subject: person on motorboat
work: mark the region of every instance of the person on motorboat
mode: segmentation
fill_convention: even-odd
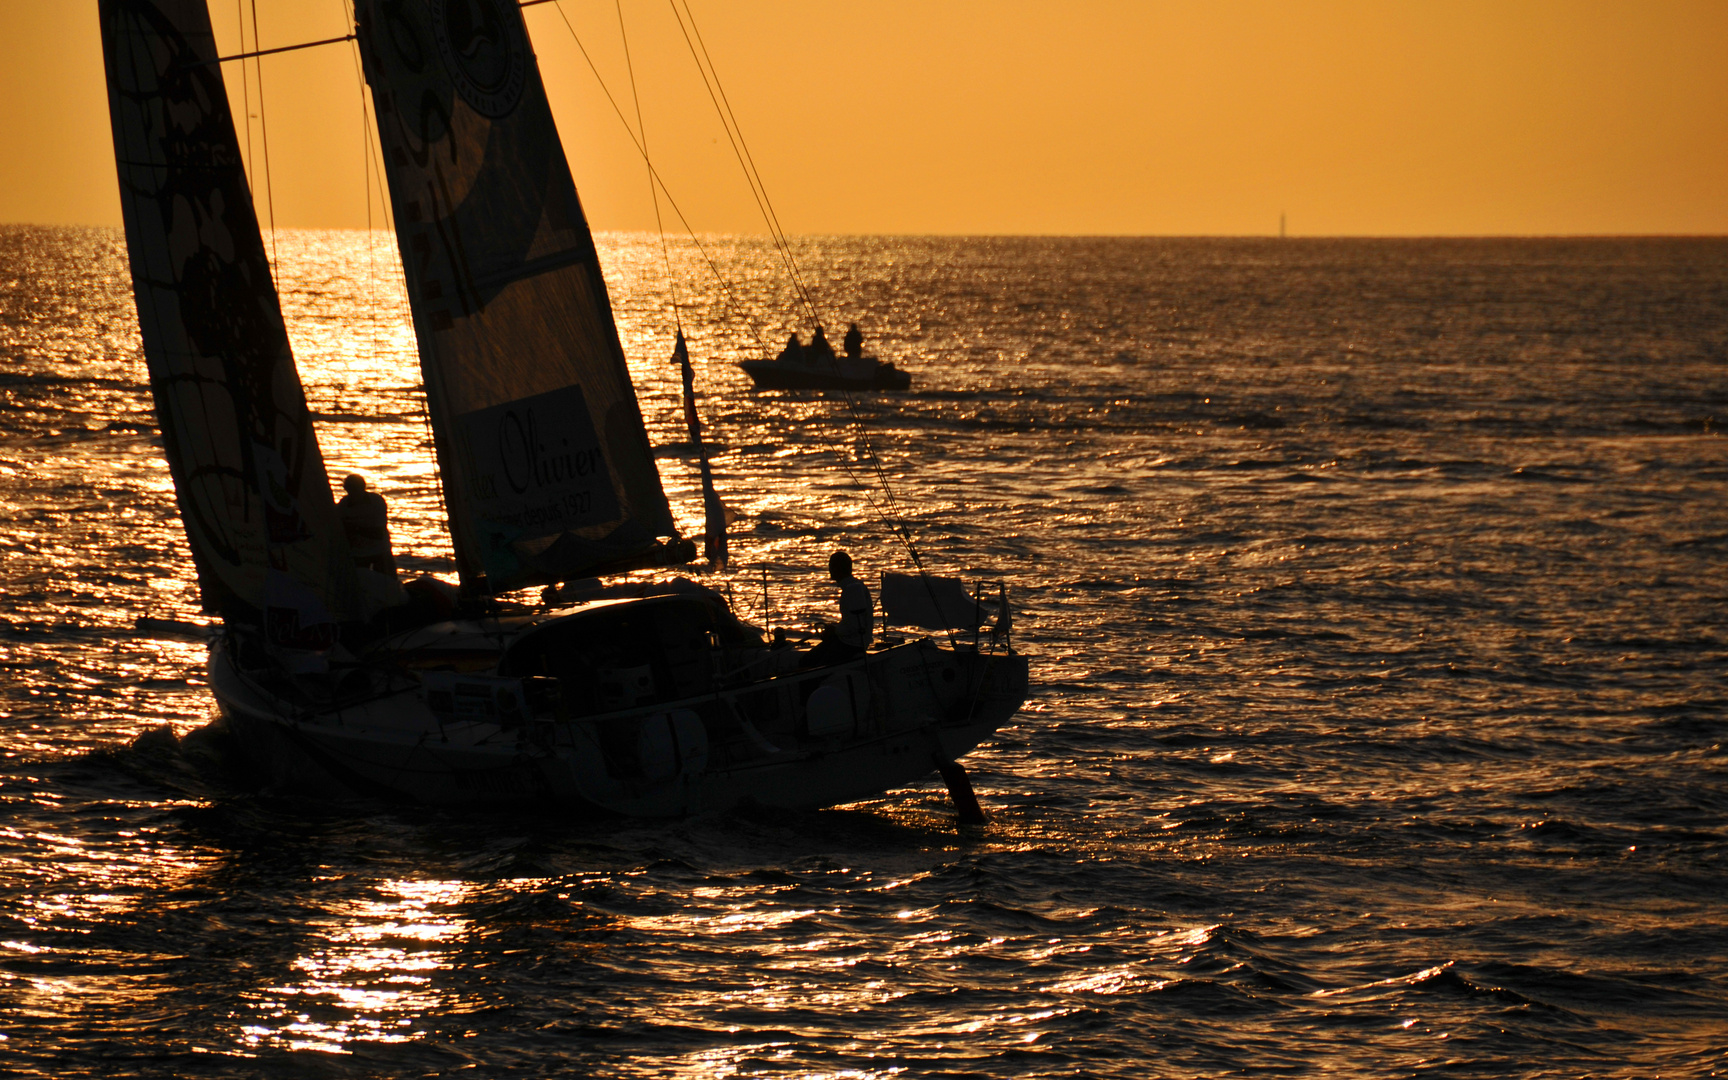
[[[842,341],[846,356],[850,359],[856,360],[862,358],[862,335],[856,322],[850,324],[847,332]]]
[[[797,332],[793,331],[789,337],[787,344],[777,359],[782,363],[802,363],[805,358],[805,349]]]
[[[396,571],[389,532],[387,503],[381,495],[368,489],[366,480],[360,475],[350,474],[342,481],[345,494],[336,506],[356,567],[394,576]]]
[[[836,355],[832,346],[826,338],[824,329],[819,323],[815,329],[812,340],[807,350],[809,356],[814,362],[832,364]]]
[[[852,558],[846,551],[835,551],[829,561],[829,576],[840,588],[839,606],[840,618],[837,624],[824,627],[819,643],[801,658],[800,666],[807,668],[843,663],[864,655],[872,640],[873,599],[867,586],[854,575]]]

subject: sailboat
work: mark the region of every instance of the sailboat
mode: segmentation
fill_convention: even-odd
[[[469,806],[554,805],[653,818],[750,805],[802,809],[856,801],[941,771],[965,819],[977,815],[959,758],[1012,716],[1029,692],[1027,659],[1013,649],[1005,588],[991,608],[952,600],[954,579],[906,576],[905,624],[948,634],[907,633],[819,667],[737,617],[721,593],[685,579],[558,589],[557,585],[694,560],[695,544],[678,536],[625,362],[595,246],[567,167],[518,5],[508,0],[355,0],[356,36],[380,134],[460,588],[453,607],[410,599],[392,575],[357,565],[344,534],[287,336],[236,138],[205,0],[99,0],[116,160],[140,330],[163,442],[205,609],[222,620],[209,657],[209,686],[235,740],[279,788]],[[562,601],[530,605],[510,598],[542,585]],[[710,547],[719,500],[709,497]]]

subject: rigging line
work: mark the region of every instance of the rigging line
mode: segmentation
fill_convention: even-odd
[[[381,140],[374,137],[374,118],[367,106],[367,91],[357,35],[350,35],[347,39],[356,42],[351,54],[356,70],[362,116],[363,136],[367,159],[367,183],[366,188],[369,260],[373,259],[372,196],[376,190],[379,206],[387,221],[391,212]],[[429,403],[423,376],[417,387],[419,411],[425,435],[423,447],[429,451],[435,487],[441,498],[444,487],[437,449],[436,434],[432,426]],[[374,349],[380,348],[380,308],[374,291],[370,297],[374,330],[373,337]],[[401,303],[393,304],[393,312],[399,317],[403,314]],[[369,284],[369,290],[376,290],[376,277]],[[442,521],[449,536],[449,523],[447,519]],[[348,0],[349,14],[353,16],[352,1]]]
[[[779,239],[796,289],[802,294],[813,321],[819,323],[813,300],[791,253],[790,246],[743,135],[693,13],[688,0],[683,0],[685,14],[690,20],[685,37],[694,57],[696,46],[689,41],[692,33],[703,54],[696,61],[707,85],[709,72],[713,77],[712,99],[718,90],[717,110],[724,102],[723,127],[727,127],[729,136],[736,130],[735,155],[742,149],[741,160],[754,191],[760,190],[759,206],[763,207],[770,229]],[[925,567],[880,458],[871,442],[868,429],[860,416],[855,395],[848,391],[843,394],[852,420],[888,506],[885,514],[870,495],[867,485],[860,481],[846,461],[847,473],[865,495],[867,501],[905,546],[915,565],[923,574]],[[677,18],[678,0],[669,0]],[[684,31],[683,17],[678,18],[680,29]]]
[[[377,135],[373,111],[367,107],[368,91],[363,72],[363,62],[359,52],[360,46],[356,40],[353,56],[356,67],[363,119],[363,129],[370,169],[367,194],[368,200],[368,219],[371,223],[371,194],[376,190],[378,205],[386,220],[390,218],[390,203],[381,140]],[[402,305],[397,303],[396,307],[399,312]]]
[[[246,169],[250,186],[253,165],[252,156],[250,115],[249,94],[249,79],[246,72],[246,66],[241,64],[241,73],[243,96],[243,117],[246,129]],[[244,0],[236,0],[237,23],[239,28],[241,49],[245,48]]]
[[[710,56],[688,0],[683,0],[685,13],[690,18],[690,28],[713,76],[715,86],[733,128],[737,133],[739,145],[748,164],[748,169],[762,193],[762,197],[767,209],[771,231],[778,233],[785,251],[795,289],[803,295],[813,322],[819,322],[815,302],[807,281],[794,253],[790,239],[780,220],[745,139],[741,124],[737,120],[718,74],[718,70]]]
[[[637,127],[648,172],[647,177],[656,218],[656,229],[660,240],[668,290],[683,371],[685,409],[699,458],[705,511],[705,547],[712,559],[715,541],[708,533],[712,526],[709,501],[718,499],[713,483],[711,467],[707,451],[703,448],[695,406],[694,372],[685,343],[679,303],[677,280],[671,267],[669,251],[651,162],[648,158],[648,141],[622,7],[622,0],[614,0],[637,121]]]
[[[915,563],[922,572],[924,568],[922,559],[916,548],[911,532],[888,479],[882,462],[871,442],[868,428],[859,413],[857,397],[852,391],[842,391],[854,424],[883,491],[892,513],[891,523],[898,526],[902,539]]]
[[[795,262],[791,260],[784,231],[780,226],[765,185],[749,153],[742,129],[730,107],[715,66],[703,42],[687,0],[681,15],[676,0],[669,1],[683,35],[719,117],[769,230],[781,248],[795,289],[802,291],[802,298],[808,301],[808,290],[801,290],[801,282]],[[683,24],[686,17],[691,21],[688,28]],[[696,53],[700,44],[701,54]]]
[[[780,247],[795,288],[800,294],[814,322],[819,323],[814,302],[791,253],[789,244],[753,159],[695,19],[688,0],[684,0],[684,13],[680,16],[677,0],[669,0],[690,49],[731,141],[736,130],[733,146],[771,231]],[[868,485],[860,480],[846,457],[841,457],[848,475],[864,494],[872,509],[903,544],[920,572],[926,569],[879,456],[870,441],[868,429],[860,416],[855,395],[843,391],[851,418],[882,491],[888,509],[885,513],[870,494]],[[684,27],[684,15],[689,17],[689,29]],[[702,56],[696,56],[698,43]]]
[[[880,459],[869,438],[869,431],[858,411],[857,398],[851,390],[841,390],[840,394],[847,404],[852,424],[857,430],[859,440],[863,445],[865,458],[870,462],[888,508],[884,510],[872,495],[869,485],[856,472],[845,448],[840,448],[840,462],[848,477],[858,488],[877,517],[903,545],[920,573],[927,573],[921,554],[918,550],[910,527],[906,522]]]
[[[732,295],[731,288],[708,249],[701,241],[664,182],[652,165],[619,106],[573,27],[558,0],[544,0],[559,4],[556,8],[584,59],[589,65],[609,103],[625,128],[633,144],[642,156],[657,184],[719,284],[726,306],[740,322],[744,324],[756,340],[758,349],[766,354],[759,327]]]
[[[242,40],[242,52],[202,62],[199,66],[207,66],[248,59],[356,40],[357,36],[354,32],[341,36],[267,49],[257,49],[258,39],[255,31],[254,36],[254,50],[245,52],[244,40]],[[556,0],[522,0],[518,6],[524,8],[555,1]]]
[[[914,564],[921,573],[927,572],[909,527],[905,522],[879,458],[869,440],[867,431],[856,413],[856,404],[850,391],[841,391],[853,410],[853,423],[859,430],[859,438],[864,443],[865,455],[871,463],[888,508],[884,510],[871,495],[869,485],[859,478],[843,450],[841,460],[849,478],[856,484],[873,510],[890,531],[906,548]]]
[[[714,72],[710,83],[711,60],[706,68],[693,41],[674,0],[669,0],[676,19],[717,113],[756,202],[798,297],[804,304],[813,324],[820,322],[811,296],[802,279],[790,250],[790,246],[768,201],[765,186],[753,169],[753,163],[747,163],[747,147],[741,150],[742,136],[741,128],[734,134],[735,117],[728,120],[729,108],[722,107],[723,88],[716,94],[718,75]]]
[[[675,325],[678,330],[682,330],[677,291],[677,284],[671,268],[668,248],[658,200],[658,193],[650,164],[647,177],[656,218],[656,226],[661,245]],[[637,126],[645,158],[647,154],[647,144],[646,132],[627,34],[622,9],[622,0],[614,0],[637,119]]]
[[[785,260],[793,280],[794,287],[801,295],[814,322],[819,322],[813,301],[790,255],[790,247],[779,225],[778,219],[764,203],[767,198],[765,185],[761,185],[759,172],[754,171],[753,158],[746,162],[749,157],[747,145],[739,150],[744,138],[728,103],[723,108],[720,100],[726,97],[704,43],[701,56],[696,56],[697,46],[691,39],[691,32],[700,42],[700,32],[685,0],[685,13],[690,17],[690,28],[686,29],[675,0],[669,0],[696,63],[731,141],[734,127],[739,128],[733,146],[749,182]],[[895,536],[905,545],[915,565],[923,572],[924,566],[909,527],[904,520],[880,459],[870,441],[867,428],[858,413],[856,400],[850,392],[843,392],[852,420],[883,493],[888,509],[885,513],[869,494],[869,486],[859,479],[846,458],[842,457],[848,475],[865,495],[872,508]],[[708,83],[711,70],[713,83]],[[703,62],[705,56],[708,60],[706,67]]]
[[[755,342],[757,351],[764,355],[768,353],[761,331],[755,320],[733,294],[730,284],[719,268],[713,255],[703,243],[672,195],[669,188],[653,167],[641,145],[635,142],[635,135],[617,102],[559,3],[558,11],[579,50],[637,150],[642,155],[652,177],[691,239],[720,288],[723,301],[723,309],[734,319],[745,327]],[[558,2],[558,0],[540,0],[540,2]]]
[[[366,206],[366,228],[368,256],[367,303],[372,323],[372,343],[375,351],[378,347],[380,332],[377,296],[377,270],[372,207],[372,159],[373,155],[371,133],[368,123],[366,99],[363,86],[359,98],[360,116],[363,138],[363,196]]]
[[[271,248],[272,276],[279,281],[280,277],[271,175],[264,87],[261,64],[254,60],[259,87],[260,107],[260,139],[262,144],[267,202],[271,236]],[[256,0],[250,0],[253,29],[253,39],[255,46],[259,39]]]
[[[860,480],[843,454],[841,460],[849,478],[856,484],[874,513],[888,528],[891,534],[905,546],[921,577],[925,579],[926,590],[930,591],[932,587],[928,580],[928,572],[912,539],[909,527],[894,521],[888,514],[884,512],[871,495],[869,486]],[[951,642],[954,637],[954,632],[951,628],[948,632]],[[886,491],[886,482],[884,477],[883,482]]]
[[[365,164],[369,259],[374,257],[374,233],[372,211],[372,195],[376,191],[378,207],[388,221],[390,208],[381,143],[375,136],[375,120],[372,110],[368,106],[368,89],[365,79],[363,61],[357,35],[349,36],[355,42],[351,57],[355,67],[361,112],[361,122],[366,160]],[[356,17],[353,0],[340,0],[346,8],[350,22]],[[378,317],[375,293],[373,299],[375,327]],[[393,306],[399,314],[402,308],[399,303]]]
[[[775,211],[733,110],[695,19],[688,0],[683,0],[685,16],[689,18],[689,30],[684,32],[683,17],[679,17],[679,24],[694,57],[697,45],[701,50],[701,58],[697,60],[698,70],[704,70],[705,85],[710,72],[713,79],[713,88],[710,92],[711,100],[718,91],[717,110],[723,102],[722,127],[728,127],[729,135],[735,130],[737,135],[735,154],[741,150],[741,164],[748,163],[745,167],[747,179],[751,180],[753,189],[760,189],[759,206],[763,207],[765,220],[783,248],[795,288],[803,297],[813,322],[819,322],[810,292],[791,252],[790,243]],[[678,11],[676,0],[669,0],[677,17]],[[695,45],[691,44],[691,34],[695,36]]]
[[[444,500],[446,488],[442,475],[437,436],[430,413],[430,401],[423,368],[420,379],[410,388],[411,392],[418,390],[417,402],[425,439],[420,445],[427,452],[431,462],[434,486],[440,500]],[[371,144],[373,172],[380,207],[387,222],[393,217],[380,137],[372,140],[375,118],[370,116],[367,131]],[[393,306],[393,312],[399,322],[405,320],[412,324],[411,304],[404,305],[399,292],[398,299]],[[434,515],[440,523],[454,550],[454,534],[447,514]],[[416,345],[416,361],[418,361],[418,350]]]
[[[371,343],[375,355],[379,345],[380,327],[376,292],[377,276],[372,210],[372,144],[364,77],[357,45],[350,53],[356,74],[363,145],[363,196],[366,206],[366,229],[368,256],[368,270],[366,288],[366,304],[371,325]],[[352,22],[356,16],[351,0],[337,0],[345,18]]]
[[[842,399],[846,402],[852,423],[864,448],[864,456],[870,462],[888,508],[886,512],[879,508],[869,492],[869,486],[859,479],[844,454],[841,459],[849,478],[858,486],[877,515],[906,548],[914,564],[922,574],[926,572],[922,557],[918,550],[910,528],[895,496],[881,460],[869,438],[869,431],[860,414],[856,395],[851,390],[841,390]]]
[[[418,366],[418,345],[415,350],[416,370],[420,370],[420,378],[409,392],[418,391],[416,402],[420,408],[420,423],[426,439],[420,444],[432,461],[432,487],[441,501],[447,501],[444,486],[444,464],[439,458],[437,431],[432,425],[432,401],[425,380],[425,369]],[[377,130],[377,116],[369,113],[365,136],[372,140],[372,175],[378,191],[378,209],[383,209],[385,222],[393,218],[389,177],[384,165],[384,137]],[[392,309],[398,323],[407,320],[413,335],[411,304],[404,304],[402,292],[397,292],[397,300]],[[451,528],[448,513],[437,513],[434,517],[444,528],[444,536],[448,537],[452,554],[456,549],[456,535]],[[354,54],[359,58],[359,43],[356,39]],[[361,89],[361,102],[365,103],[366,92]]]
[[[294,51],[347,41],[355,40],[356,35],[352,33],[338,37],[267,49],[257,49],[258,40],[255,27],[254,38],[254,50],[217,58],[204,62],[202,66],[252,59],[263,56]]]

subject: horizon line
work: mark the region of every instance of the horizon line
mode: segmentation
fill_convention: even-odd
[[[1301,241],[1306,240],[1695,240],[1728,239],[1728,231],[1688,233],[1677,232],[1413,233],[1324,233],[1281,235],[1275,232],[1168,233],[1092,232],[889,232],[813,231],[786,233],[790,237],[817,238],[980,239],[1245,240]],[[12,221],[0,223],[0,229],[30,228],[47,229],[104,230],[123,232],[123,224],[57,223]],[[281,225],[274,232],[374,232],[394,234],[394,228],[332,225]],[[771,237],[767,231],[704,230],[695,234],[704,237]],[[593,234],[634,234],[655,235],[655,229],[591,228]],[[666,234],[668,240],[684,239],[690,233]],[[261,235],[273,230],[260,228]]]

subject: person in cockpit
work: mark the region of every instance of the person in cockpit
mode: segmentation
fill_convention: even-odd
[[[819,643],[801,658],[800,667],[814,667],[842,663],[865,654],[872,640],[873,599],[867,586],[854,575],[852,558],[846,551],[835,551],[829,561],[829,576],[840,587],[838,623],[824,628]]]

